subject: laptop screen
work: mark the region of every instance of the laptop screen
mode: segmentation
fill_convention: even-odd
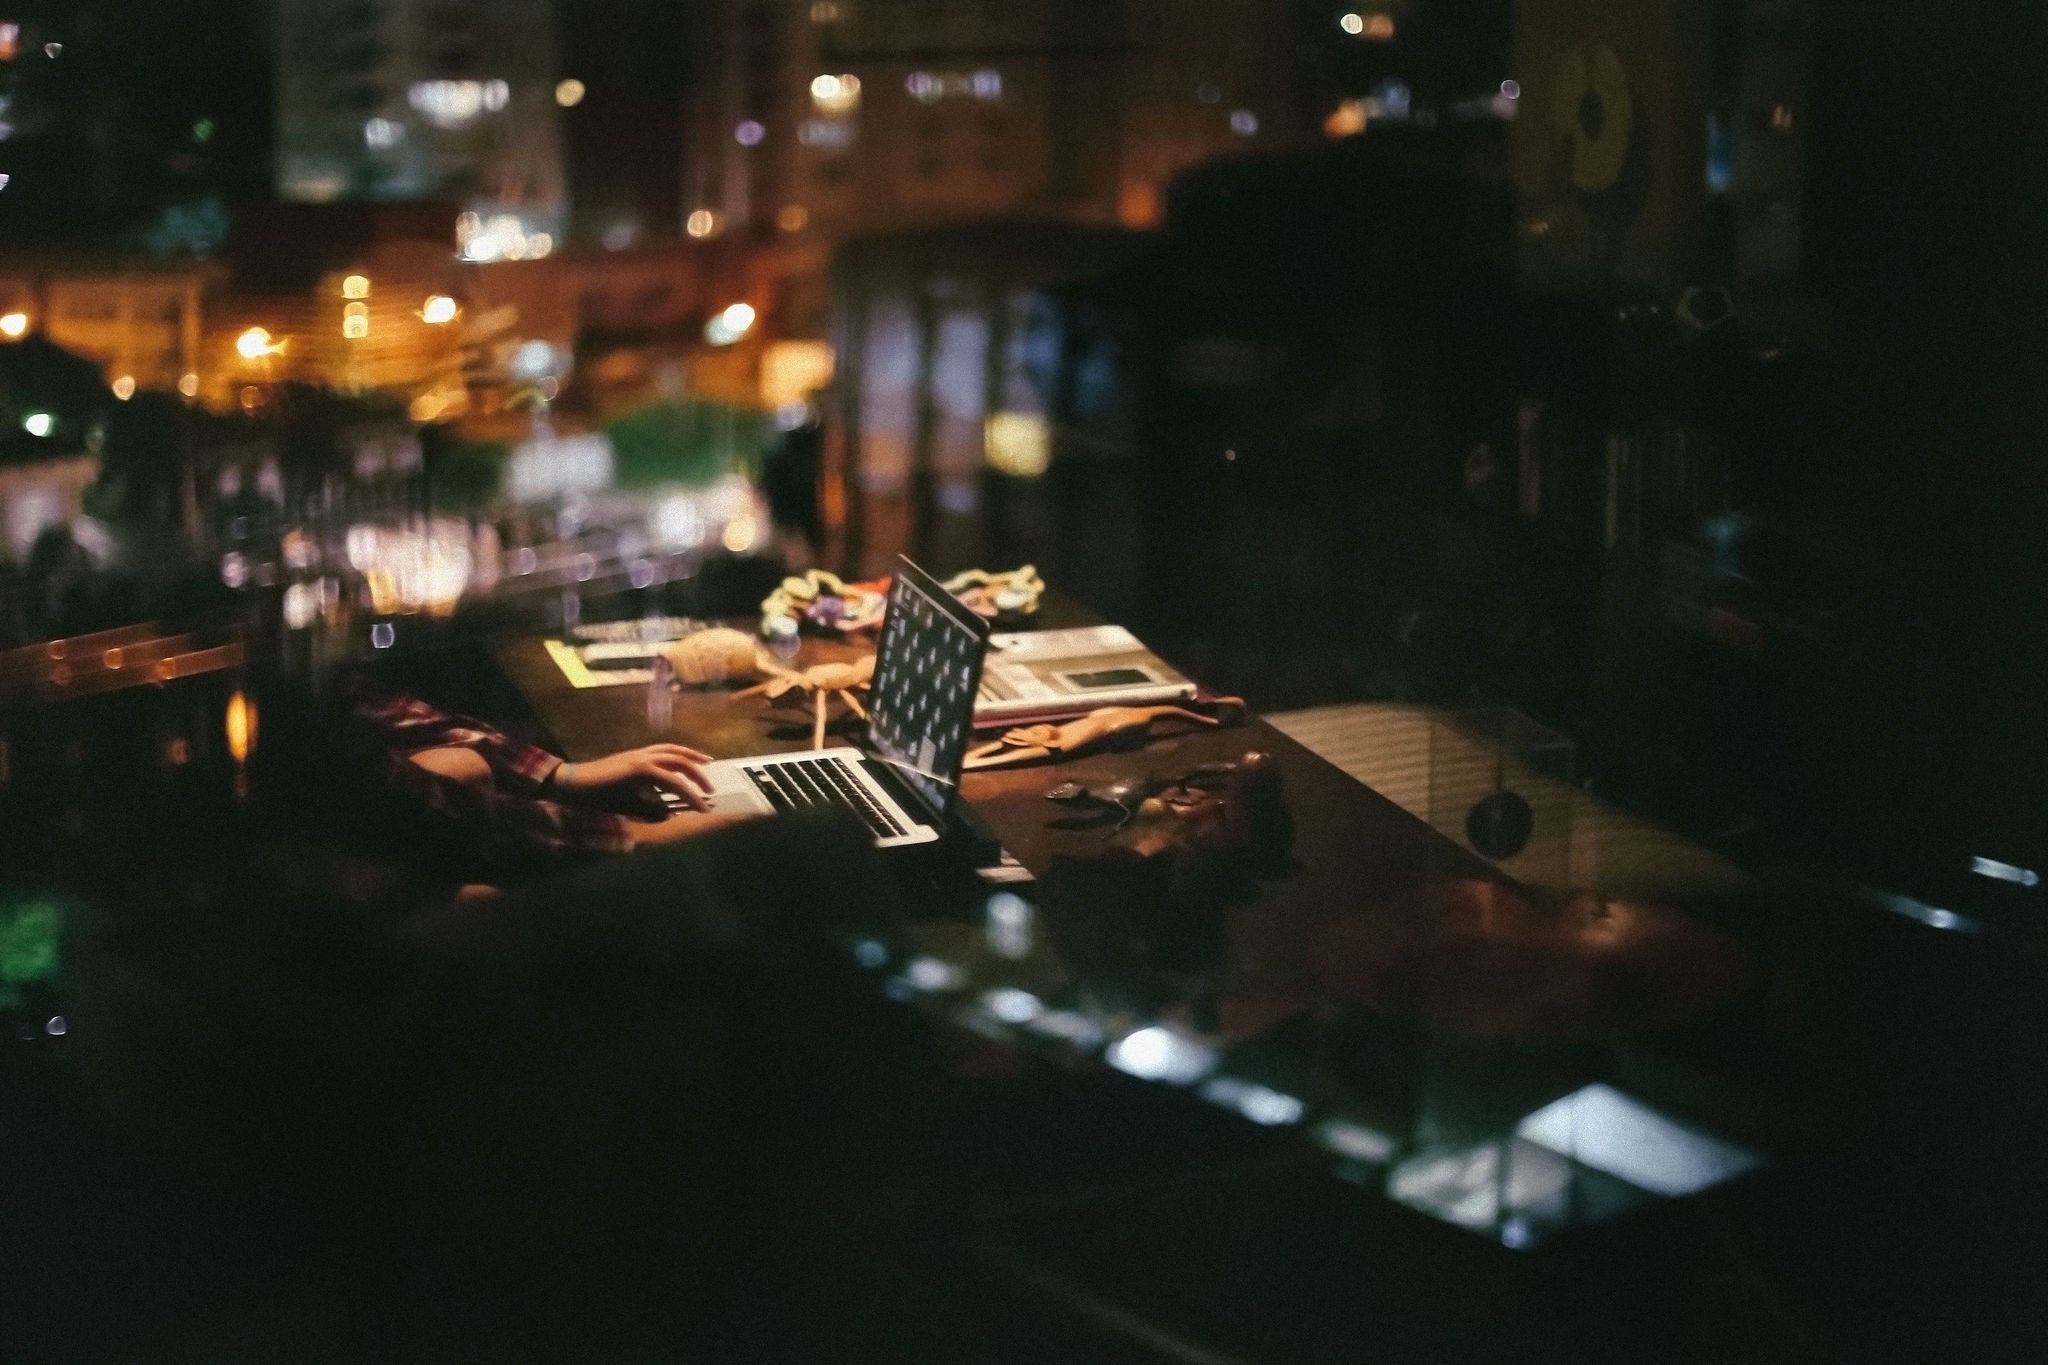
[[[929,815],[942,816],[957,788],[989,632],[989,626],[907,558],[900,558],[889,593],[870,696],[870,749],[889,762],[897,778],[927,805]]]

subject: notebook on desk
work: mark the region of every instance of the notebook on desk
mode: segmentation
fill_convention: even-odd
[[[988,638],[988,625],[908,559],[899,558],[889,594],[868,704],[869,721],[864,748],[844,747],[721,760],[707,766],[712,811],[768,813],[829,805],[848,810],[872,831],[879,848],[936,843],[956,816],[955,800]]]

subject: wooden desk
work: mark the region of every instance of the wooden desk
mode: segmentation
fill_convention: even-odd
[[[1083,912],[1090,932],[1062,933],[1077,920],[1044,894],[1031,944],[1021,955],[995,951],[973,905],[938,905],[904,950],[959,966],[959,981],[926,1001],[940,1018],[961,1023],[987,989],[1004,986],[1070,1018],[1101,1019],[1106,1036],[1067,1046],[1016,1028],[967,1026],[1043,1057],[1085,1089],[1063,1107],[1035,1089],[1017,1111],[1038,1124],[1028,1139],[1009,1130],[999,1154],[1067,1148],[1089,1184],[1114,1192],[1045,1219],[1022,1211],[1003,1225],[1004,1257],[1059,1279],[1070,1276],[1203,1340],[1268,1343],[1350,1330],[1316,1295],[1289,1302],[1297,1284],[1257,1278],[1268,1262],[1322,1258],[1332,1284],[1384,1283],[1426,1245],[1428,1267],[1526,1245],[1528,1221],[1502,1203],[1492,1247],[1456,1231],[1458,1197],[1399,1191],[1399,1172],[1445,1158],[1452,1169],[1492,1142],[1505,1154],[1518,1119],[1605,1074],[1599,1040],[1434,1032],[1419,1019],[1362,1007],[1327,988],[1330,931],[1373,942],[1397,941],[1415,925],[1416,892],[1446,882],[1503,880],[1491,865],[1255,717],[1237,727],[1195,732],[1060,764],[968,774],[962,792],[1020,862],[1041,876],[1061,857],[1102,849],[1105,832],[1052,828],[1066,812],[1043,798],[1060,781],[1099,783],[1136,772],[1170,776],[1257,748],[1275,756],[1296,827],[1292,870],[1225,912],[1221,935],[1195,964],[1162,970],[1116,938],[1115,916]],[[500,652],[501,663],[570,758],[579,759],[668,738],[728,756],[808,745],[808,712],[714,691],[677,694],[666,729],[649,724],[646,687],[571,689],[537,640],[515,640]],[[1277,1086],[1299,1097],[1298,1127],[1246,1125],[1247,1145],[1208,1136],[1231,1092],[1190,1085],[1180,1106],[1150,1127],[1129,1118],[1133,1086],[1101,1046],[1154,1021],[1203,1036],[1221,1076]],[[1124,1189],[1088,1164],[1131,1143],[1155,1151],[1199,1150],[1205,1177],[1187,1197],[1145,1202],[1180,1186],[1150,1167]],[[1226,1246],[1255,1233],[1269,1244],[1207,1279],[1173,1271],[1188,1244]],[[1503,958],[1486,952],[1424,964],[1484,993],[1503,980]],[[1575,990],[1563,959],[1538,966],[1536,996]],[[1404,1311],[1437,1301],[1435,1269],[1396,1296]],[[854,654],[840,642],[806,641],[798,666]],[[1475,1277],[1503,1274],[1493,1261],[1456,1261]],[[1462,1328],[1454,1310],[1440,1327],[1448,1340]],[[1566,1199],[1562,1226],[1571,1226],[1582,1203]],[[990,1187],[1009,1191],[1014,1176],[998,1170]],[[1339,1352],[1362,1353],[1371,1331]],[[1415,1220],[1402,1203],[1443,1221]]]
[[[1233,984],[1265,991],[1305,986],[1300,952],[1308,927],[1335,914],[1354,913],[1402,895],[1431,879],[1495,876],[1488,864],[1446,840],[1405,811],[1254,716],[1242,725],[1161,739],[1137,751],[1105,753],[1058,764],[967,774],[961,791],[1020,863],[1041,875],[1057,855],[1083,855],[1103,846],[1103,832],[1053,829],[1049,823],[1065,812],[1043,799],[1046,791],[1063,781],[1103,782],[1135,771],[1172,775],[1259,748],[1276,756],[1297,827],[1294,874],[1265,883],[1259,899],[1232,912],[1234,960],[1250,979]],[[772,707],[760,697],[736,699],[729,688],[674,693],[669,727],[651,724],[645,685],[576,689],[568,683],[537,638],[509,641],[498,653],[499,662],[568,758],[579,761],[663,740],[683,742],[720,757],[806,748],[811,734],[807,710],[790,703]],[[863,649],[837,641],[807,638],[793,667],[853,657]],[[859,720],[841,716],[827,737],[849,742],[859,734]]]

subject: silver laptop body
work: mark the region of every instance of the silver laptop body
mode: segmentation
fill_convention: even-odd
[[[899,557],[882,629],[868,707],[870,713],[866,751],[848,746],[722,760],[706,766],[713,812],[775,813],[831,804],[849,811],[869,827],[879,848],[932,843],[942,838],[949,806],[957,790],[989,631],[985,623],[907,558]]]

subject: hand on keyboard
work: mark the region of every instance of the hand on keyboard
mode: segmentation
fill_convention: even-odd
[[[711,760],[708,755],[679,744],[659,743],[556,769],[552,784],[568,792],[605,792],[630,798],[645,796],[649,783],[656,789],[655,794],[670,793],[691,809],[701,811],[709,809],[705,798],[712,786],[702,767]],[[644,814],[654,814],[640,802],[630,802],[642,806]]]

